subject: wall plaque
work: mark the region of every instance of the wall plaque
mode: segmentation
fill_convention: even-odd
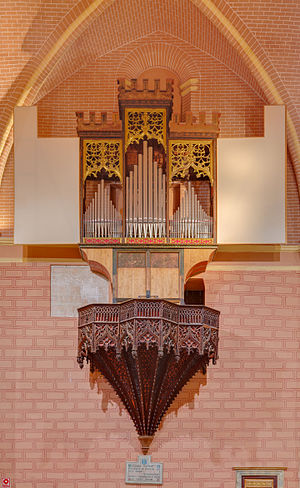
[[[162,479],[163,463],[152,463],[150,454],[145,456],[138,456],[138,461],[134,462],[126,461],[126,477],[125,482],[128,484],[153,485],[157,485],[162,484]]]
[[[236,467],[232,469],[236,472],[236,488],[284,488],[284,471],[287,469],[284,467],[256,467],[240,468]]]

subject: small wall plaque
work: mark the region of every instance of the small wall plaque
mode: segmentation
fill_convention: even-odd
[[[134,462],[126,461],[126,477],[125,482],[128,484],[153,485],[157,485],[162,484],[162,479],[163,463],[152,463],[150,454],[145,456],[138,456],[138,461]]]
[[[236,488],[284,488],[284,471],[287,469],[283,467],[272,467],[268,468],[262,467],[252,467],[248,468],[233,468],[236,472]]]

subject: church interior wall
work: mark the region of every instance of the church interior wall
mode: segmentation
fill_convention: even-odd
[[[0,206],[1,238],[8,239],[13,239],[14,231],[14,156],[13,151],[11,151],[5,168],[0,188]]]
[[[299,421],[299,329],[298,318],[300,312],[297,291],[299,287],[299,273],[277,269],[268,262],[244,263],[239,268],[229,263],[212,263],[203,275],[206,289],[206,304],[221,311],[220,338],[220,357],[216,365],[209,368],[205,377],[199,373],[187,384],[169,411],[151,446],[152,459],[164,462],[164,486],[172,488],[195,488],[201,486],[232,488],[235,477],[232,466],[286,466],[286,487],[297,488],[298,467],[297,456]],[[127,413],[110,386],[97,374],[90,374],[87,366],[81,371],[76,362],[77,334],[77,322],[75,318],[51,317],[50,304],[50,262],[2,264],[0,282],[2,307],[1,316],[2,370],[1,393],[4,401],[2,405],[6,410],[6,421],[1,423],[2,442],[5,446],[0,463],[0,471],[10,474],[17,486],[24,488],[74,488],[97,488],[100,484],[108,488],[124,488],[124,464],[126,460],[134,460],[139,447],[136,433]]]
[[[295,0],[117,0],[65,0],[60,2],[28,0],[24,2],[6,2],[1,19],[0,39],[2,70],[0,77],[1,114],[0,119],[0,318],[1,355],[0,374],[0,437],[1,441],[0,478],[9,476],[13,488],[124,488],[125,461],[136,461],[140,446],[132,421],[112,388],[98,372],[90,373],[87,365],[81,371],[76,361],[78,341],[78,320],[73,317],[53,316],[51,309],[51,266],[87,267],[80,255],[78,246],[14,246],[15,178],[12,114],[15,106],[37,106],[39,138],[77,137],[75,111],[95,111],[97,118],[101,112],[118,112],[117,78],[142,80],[143,76],[174,77],[178,94],[182,85],[193,78],[199,80],[182,98],[182,111],[205,112],[209,122],[212,110],[220,112],[220,137],[264,137],[264,105],[285,103],[289,118],[286,181],[287,246],[220,246],[204,272],[195,277],[205,285],[205,304],[221,311],[219,357],[216,365],[210,365],[206,374],[197,373],[184,388],[169,409],[152,443],[149,453],[155,461],[164,462],[164,488],[231,488],[236,485],[234,467],[286,467],[284,488],[299,488],[300,370],[300,300],[299,246],[300,238],[299,161],[300,101],[299,66],[299,2]],[[112,288],[107,278],[101,277],[104,301],[111,301]]]
[[[106,111],[110,120],[112,111],[116,111],[117,85],[116,70],[124,55],[140,44],[136,42],[134,46],[129,45],[124,54],[124,48],[116,51],[81,69],[60,84],[52,91],[38,102],[38,137],[76,137],[76,121],[75,112],[79,110],[84,111],[86,118],[91,107],[97,112]],[[194,56],[196,65],[201,66],[198,90],[183,97],[183,111],[189,109],[196,114],[200,111],[206,111],[208,120],[212,111],[217,111],[221,112],[220,125],[220,137],[263,137],[263,111],[264,101],[252,90],[248,84],[239,78],[231,71],[210,56],[195,50]],[[294,243],[300,241],[300,207],[299,196],[293,168],[288,157],[287,168],[287,242]],[[12,238],[13,234],[13,208],[14,188],[12,164],[13,155],[10,154],[0,191],[0,212],[2,217],[1,232],[1,237]],[[184,82],[174,73],[179,83]],[[144,47],[144,39],[139,43]],[[160,70],[164,75],[164,69]],[[121,75],[127,74],[121,71]],[[196,76],[198,72],[192,72]]]
[[[152,42],[158,51],[160,45],[157,45],[159,39],[161,44],[173,42],[174,50],[170,54],[176,55],[179,44],[167,36],[151,37],[132,43],[109,54],[80,69],[67,79],[62,82],[47,95],[38,101],[38,136],[43,137],[72,136],[76,135],[76,124],[75,111],[80,110],[88,113],[92,106],[95,112],[107,111],[109,120],[112,111],[118,112],[117,99],[117,78],[141,78],[146,66],[146,61],[138,63],[136,59],[134,67],[130,68],[121,64],[124,57],[133,50],[138,48],[145,49],[145,45]],[[180,52],[192,58],[194,65],[182,72],[177,71],[176,61],[167,59],[161,67],[163,73],[165,68],[174,70],[169,72],[170,77],[174,76],[182,84],[190,78],[199,78],[199,90],[193,93],[193,101],[182,108],[192,110],[196,117],[199,111],[206,111],[209,117],[212,111],[219,111],[222,115],[220,119],[220,137],[227,137],[263,136],[264,107],[266,100],[253,91],[249,85],[232,71],[210,56],[186,44],[180,45]],[[140,57],[146,56],[142,50]],[[155,59],[149,61],[154,63]]]

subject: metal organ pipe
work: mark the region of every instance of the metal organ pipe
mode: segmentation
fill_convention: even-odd
[[[147,150],[147,141],[144,141],[143,144],[143,232],[145,237],[147,234],[147,211],[148,201],[147,197],[148,177],[147,173],[148,173],[147,169],[148,165]]]
[[[109,184],[106,188],[105,186],[103,178],[98,185],[94,197],[89,204],[83,216],[84,222],[84,236],[91,238],[116,237],[121,237],[122,233],[122,218],[120,212],[115,207],[110,199],[110,191]]]
[[[153,196],[153,147],[150,146],[148,149],[148,168],[149,172],[148,177],[149,178],[148,201],[149,206],[148,209],[149,222],[153,222],[153,200],[152,202]],[[153,235],[149,236],[152,237],[152,236]]]
[[[142,234],[141,231],[143,219],[143,206],[142,191],[143,171],[142,167],[143,161],[143,155],[139,153],[138,158],[138,187],[137,191],[138,199],[138,235],[140,238]],[[127,235],[129,235],[128,232]]]
[[[199,201],[191,182],[189,180],[187,187],[183,190],[180,201],[180,205],[174,213],[170,221],[170,237],[175,238],[208,238],[212,237],[213,227],[213,218],[207,214],[202,207]]]
[[[133,173],[134,172],[130,171],[129,178],[129,216],[130,228],[133,228]]]
[[[165,237],[167,221],[166,216],[166,176],[157,162],[153,160],[153,148],[144,140],[143,145],[143,153],[138,155],[138,162],[129,173],[124,182],[125,198],[125,235],[129,237],[155,237]],[[186,185],[180,184],[180,203],[170,220],[170,238],[211,238],[213,233],[213,219],[203,209],[198,199],[197,193],[190,180]],[[120,213],[115,207],[110,198],[110,184],[106,184],[102,178],[97,186],[97,191],[87,207],[83,217],[84,236],[93,238],[122,237],[122,217]]]
[[[137,184],[138,180],[137,169],[138,169],[136,165],[134,166],[133,177],[133,223],[134,231],[135,235],[137,233],[138,217],[138,203],[137,192],[138,188]]]
[[[128,235],[129,231],[129,199],[126,198],[126,235]],[[126,179],[126,195],[130,194],[129,193],[129,176],[127,176]]]
[[[138,154],[138,164],[134,166],[134,170],[129,172],[128,181],[126,184],[126,235],[129,237],[164,237],[166,234],[166,215],[165,211],[166,177],[162,172],[162,168],[158,166],[157,162],[153,162],[153,148],[148,145],[147,141],[143,141],[143,154]]]

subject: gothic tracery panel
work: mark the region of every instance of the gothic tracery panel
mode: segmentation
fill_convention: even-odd
[[[166,149],[166,113],[165,109],[154,109],[138,108],[132,109],[130,108],[125,110],[125,151],[131,143],[138,143],[146,138],[149,140],[154,139]]]

